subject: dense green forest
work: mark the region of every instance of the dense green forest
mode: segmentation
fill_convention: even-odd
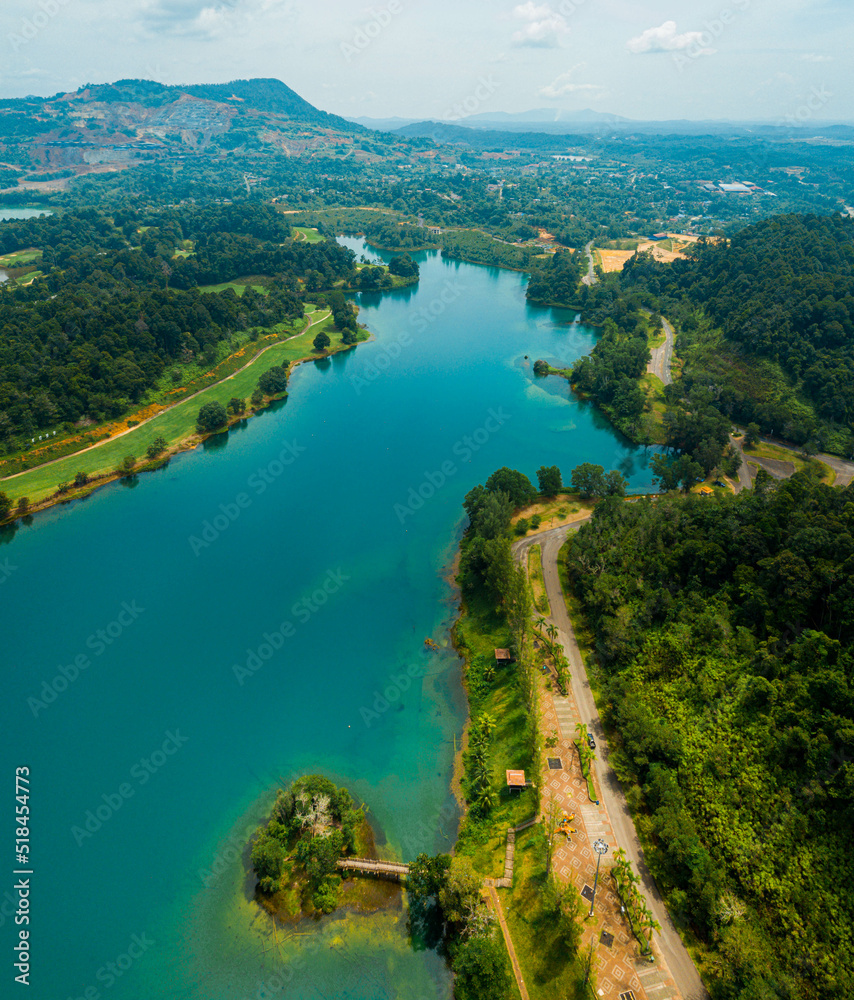
[[[108,215],[93,209],[5,224],[0,230],[0,254],[35,247],[41,254],[29,263],[39,275],[31,284],[5,288],[0,294],[0,444],[7,450],[26,445],[39,430],[84,419],[98,421],[117,416],[138,401],[171,364],[199,359],[210,364],[219,345],[241,330],[265,328],[303,315],[302,293],[329,290],[338,282],[348,282],[354,278],[354,253],[333,241],[310,242],[292,240],[285,218],[266,205],[193,207],[138,213],[127,210]],[[240,297],[231,288],[219,292],[201,291],[199,285],[223,283],[246,274],[267,275],[265,295],[248,286]]]
[[[849,994],[854,968],[854,862],[850,852],[854,802],[854,654],[854,490],[828,488],[804,473],[774,486],[760,474],[756,490],[736,497],[671,497],[629,504],[614,500],[601,501],[590,524],[581,528],[567,551],[570,578],[595,632],[601,700],[615,747],[615,763],[638,811],[637,826],[650,846],[646,856],[677,920],[703,943],[701,967],[715,999],[834,998]]]
[[[535,262],[525,296],[529,301],[541,304],[570,305],[577,300],[579,283],[585,267],[583,256],[579,253],[573,253],[565,251],[559,251],[542,261]]]
[[[854,276],[854,220],[831,216],[788,215],[770,218],[741,231],[728,243],[698,244],[691,260],[662,265],[643,254],[627,262],[621,281],[627,291],[646,289],[660,298],[662,310],[677,318],[689,360],[683,377],[690,385],[715,385],[719,407],[736,421],[758,423],[762,430],[802,443],[812,438],[826,448],[831,438],[847,440],[854,447]],[[701,349],[716,338],[705,319],[721,330],[730,348],[722,358],[719,351]],[[755,379],[745,375],[744,367],[751,368],[759,361]]]

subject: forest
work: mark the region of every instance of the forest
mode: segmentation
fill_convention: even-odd
[[[354,278],[354,253],[333,241],[308,242],[292,240],[283,216],[264,205],[193,207],[136,213],[126,209],[110,215],[91,209],[9,223],[0,228],[0,254],[35,247],[40,253],[30,264],[41,278],[0,291],[0,446],[8,451],[24,446],[41,428],[116,417],[138,402],[169,366],[198,358],[207,363],[214,361],[217,345],[242,330],[267,328],[303,315],[302,293],[327,291]],[[224,283],[245,274],[264,274],[265,295],[250,286],[239,297],[232,288],[204,292],[199,285]]]
[[[854,863],[849,848],[854,812],[854,654],[854,490],[826,487],[805,471],[778,485],[760,472],[755,491],[711,498],[672,496],[630,504],[611,498],[599,502],[591,523],[579,529],[565,557],[570,579],[595,634],[597,684],[618,774],[627,788],[650,866],[679,925],[699,946],[700,968],[715,1000],[758,1000],[762,998],[834,998],[848,994],[854,970]]]
[[[788,215],[772,217],[742,230],[728,242],[699,243],[690,260],[663,265],[642,254],[628,261],[622,275],[622,287],[628,292],[644,290],[657,296],[662,310],[679,321],[681,350],[689,352],[683,379],[690,385],[707,385],[713,379],[719,407],[737,422],[757,422],[764,433],[775,433],[801,444],[811,439],[827,448],[831,439],[854,444],[854,220],[835,216]],[[730,348],[721,363],[716,363],[715,350],[702,350],[719,329]],[[745,377],[744,367],[757,369],[755,378]]]

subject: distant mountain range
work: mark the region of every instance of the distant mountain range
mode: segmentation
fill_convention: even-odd
[[[541,108],[515,113],[498,111],[481,113],[451,120],[425,120],[401,118],[374,119],[366,117],[351,118],[352,122],[373,130],[398,131],[411,136],[429,136],[436,139],[441,129],[474,129],[507,133],[534,132],[546,135],[587,135],[594,133],[700,135],[745,134],[773,130],[795,130],[801,135],[812,132],[823,134],[834,128],[850,129],[851,124],[846,122],[813,122],[808,124],[767,121],[696,120],[680,119],[661,121],[643,121],[589,109],[573,111],[551,108]]]

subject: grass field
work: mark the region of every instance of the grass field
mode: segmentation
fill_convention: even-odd
[[[547,897],[545,862],[546,851],[545,836],[541,825],[536,826],[517,835],[514,863],[514,880],[512,888],[499,890],[517,957],[521,967],[525,984],[532,1000],[552,1000],[556,997],[579,999],[584,996],[583,987],[584,961],[561,931],[560,922],[546,904]]]
[[[766,442],[759,442],[751,448],[744,448],[744,455],[748,461],[752,456],[784,462],[792,464],[796,471],[802,471],[812,463],[820,466],[822,473],[822,481],[828,485],[833,485],[836,479],[836,472],[824,463],[817,459],[805,459],[797,452]]]
[[[41,256],[41,250],[31,248],[11,253],[0,257],[0,267],[7,268],[13,268],[22,266]]]
[[[312,342],[317,333],[331,327],[331,317],[327,317],[292,340],[275,344],[234,376],[216,384],[153,418],[148,422],[91,450],[70,455],[49,465],[39,467],[0,482],[4,491],[16,502],[25,495],[34,504],[54,493],[59,483],[71,481],[79,470],[91,476],[111,472],[130,454],[142,459],[147,448],[159,437],[164,437],[170,447],[194,435],[198,409],[206,402],[215,401],[225,404],[233,397],[249,398],[261,373],[274,365],[288,364],[301,359],[314,356]],[[341,348],[341,334],[331,334],[334,348]]]
[[[262,294],[268,294],[268,290],[264,285],[252,283],[248,281],[237,280],[214,285],[199,286],[199,291],[205,293],[209,292],[216,293],[224,291],[230,288],[234,290],[237,295],[242,295],[250,284],[253,289]]]
[[[549,616],[551,612],[543,575],[541,548],[539,543],[530,547],[528,562],[528,571],[536,609],[543,615]]]
[[[298,238],[310,243],[314,243],[323,241],[326,238],[320,234],[316,228],[297,226],[293,227],[295,233],[298,234]]]

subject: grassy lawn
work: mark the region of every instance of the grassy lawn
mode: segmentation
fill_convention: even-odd
[[[663,419],[668,407],[664,395],[664,386],[660,379],[651,373],[647,372],[642,377],[639,382],[640,387],[645,393],[651,408],[649,412],[644,412],[641,419],[641,431],[653,444],[666,444],[666,438]]]
[[[233,281],[213,285],[199,286],[199,291],[204,293],[211,292],[216,293],[224,291],[229,288],[233,289],[237,295],[243,295],[247,286],[251,286],[255,291],[267,295],[268,289],[262,284],[253,283],[250,279],[245,280],[237,279]]]
[[[532,1000],[553,1000],[557,997],[580,999],[583,995],[584,962],[572,939],[568,940],[557,916],[546,903],[546,842],[542,827],[538,825],[517,835],[514,863],[514,882],[512,888],[499,890],[514,946],[523,974],[523,978]],[[581,900],[573,887],[568,890]]]
[[[0,267],[7,268],[13,268],[22,266],[41,256],[41,250],[31,248],[10,253],[0,257]]]
[[[511,521],[511,526],[515,526],[522,519],[529,521],[536,516],[540,516],[540,526],[536,529],[531,528],[521,534],[525,535],[532,531],[542,531],[581,519],[587,516],[592,509],[592,503],[580,500],[577,494],[566,492],[550,498],[540,498],[532,504],[515,513]]]
[[[800,453],[766,442],[758,442],[752,448],[744,448],[744,457],[748,460],[753,456],[785,462],[794,465],[796,471],[802,471],[811,464],[817,464],[822,469],[822,481],[831,486],[836,480],[836,472],[818,459],[804,459]]]
[[[26,495],[32,504],[51,495],[60,483],[72,480],[78,471],[93,475],[109,472],[117,467],[125,456],[133,455],[140,459],[157,437],[164,437],[170,447],[195,434],[195,423],[199,408],[205,403],[214,400],[226,404],[233,396],[249,398],[261,373],[274,365],[288,364],[314,355],[312,342],[319,330],[328,330],[332,317],[327,317],[294,339],[276,344],[233,377],[212,386],[193,398],[180,403],[141,426],[92,450],[67,456],[52,464],[34,469],[12,479],[3,480],[3,489],[14,501]],[[332,334],[333,348],[341,347],[341,334]]]
[[[537,610],[543,615],[549,616],[551,613],[543,575],[541,548],[537,543],[530,548],[528,563],[528,571],[534,598],[534,603]]]
[[[325,238],[320,234],[316,228],[297,226],[293,227],[295,233],[298,234],[300,239],[310,243],[315,243],[323,241]]]

